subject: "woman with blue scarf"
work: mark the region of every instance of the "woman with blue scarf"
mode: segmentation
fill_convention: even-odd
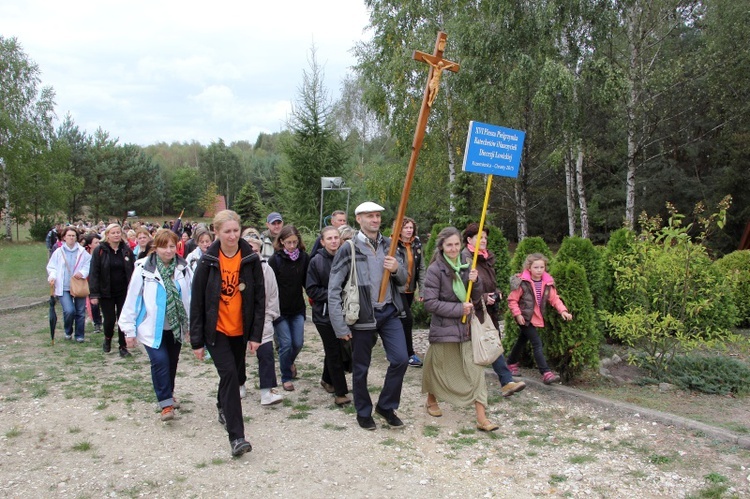
[[[174,410],[177,405],[173,395],[177,366],[183,339],[189,334],[188,315],[190,308],[192,273],[185,260],[176,254],[178,238],[174,232],[163,229],[156,232],[150,252],[146,258],[138,261],[129,284],[127,295],[118,324],[125,334],[128,348],[133,348],[138,340],[143,344],[151,362],[151,372],[154,389],[161,411],[161,421],[174,420]]]
[[[471,300],[467,300],[467,285],[469,280],[477,282],[478,273],[476,269],[470,270],[470,261],[461,258],[461,240],[459,231],[452,226],[442,230],[437,236],[436,249],[426,273],[423,297],[425,309],[432,314],[429,331],[429,347],[424,360],[422,392],[427,394],[426,410],[432,417],[439,417],[443,415],[437,400],[446,401],[456,406],[474,405],[476,412],[477,428],[482,431],[494,431],[499,427],[487,419],[485,409],[487,405],[488,391],[484,375],[484,367],[474,363],[471,341],[470,320],[474,308],[472,301],[480,299],[482,287],[473,286]]]

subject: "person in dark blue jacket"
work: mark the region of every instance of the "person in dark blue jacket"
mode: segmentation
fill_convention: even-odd
[[[342,340],[337,338],[330,321],[328,310],[328,286],[333,258],[340,245],[340,237],[337,227],[329,226],[322,229],[320,237],[322,248],[312,257],[308,270],[306,284],[306,291],[308,296],[312,301],[313,322],[322,340],[325,354],[324,368],[320,385],[328,392],[334,394],[335,405],[342,406],[350,403],[351,399],[347,396],[348,390],[342,358]]]

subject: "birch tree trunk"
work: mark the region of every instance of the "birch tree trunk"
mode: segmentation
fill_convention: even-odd
[[[0,157],[0,175],[2,178],[2,197],[4,198],[3,219],[5,230],[4,238],[7,240],[12,240],[12,227],[11,208],[9,194],[10,196],[7,167],[5,161]]]
[[[636,178],[636,157],[638,150],[636,114],[636,110],[639,103],[638,76],[638,67],[640,56],[640,45],[638,40],[637,9],[638,1],[627,9],[627,32],[629,56],[628,81],[629,89],[626,105],[627,125],[626,201],[625,225],[632,229],[635,222],[635,200]]]
[[[452,142],[452,136],[454,129],[454,122],[452,115],[450,101],[450,97],[446,90],[447,98],[446,100],[448,112],[447,124],[445,133],[448,158],[449,182],[449,213],[450,223],[453,223],[453,216],[456,210],[454,202],[454,198],[455,196],[453,187],[455,182],[456,174],[456,157],[454,148]]]
[[[566,151],[564,161],[564,168],[566,187],[566,198],[568,221],[568,232],[571,237],[575,236],[576,230],[576,218],[575,195],[575,186],[574,169],[572,165],[573,161],[573,153],[572,148],[566,148]]]
[[[519,241],[523,240],[528,235],[527,214],[527,187],[528,177],[525,158],[528,151],[525,151],[519,166],[519,172],[517,180],[514,187],[516,212],[517,230],[517,236]],[[527,149],[527,140],[524,144],[524,149]]]
[[[578,146],[575,170],[576,182],[579,205],[581,232],[581,237],[587,239],[589,238],[589,226],[587,202],[583,177],[583,173],[584,153],[582,145],[579,140]]]

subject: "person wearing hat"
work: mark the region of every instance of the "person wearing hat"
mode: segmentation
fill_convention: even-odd
[[[389,364],[382,389],[374,411],[392,427],[403,427],[403,423],[395,411],[399,406],[404,375],[408,367],[408,357],[404,333],[399,316],[403,313],[404,308],[398,288],[406,283],[407,275],[406,270],[395,257],[388,256],[391,240],[380,233],[382,206],[372,202],[365,202],[356,207],[355,213],[360,229],[353,238],[355,255],[356,275],[360,309],[358,319],[351,327],[346,323],[342,306],[342,292],[348,279],[351,268],[351,244],[342,245],[336,253],[331,269],[328,291],[329,317],[336,336],[345,341],[352,340],[352,388],[358,424],[364,429],[375,430],[376,425],[372,417],[373,405],[368,389],[367,379],[373,348],[379,334],[382,341]],[[389,281],[383,301],[378,301],[384,270],[389,272]]]
[[[262,244],[260,253],[262,258],[267,260],[269,258],[275,253],[275,243],[283,226],[283,221],[279,212],[272,212],[267,217],[266,225],[268,229],[261,234],[261,238]]]

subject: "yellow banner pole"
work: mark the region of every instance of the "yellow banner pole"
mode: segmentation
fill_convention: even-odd
[[[487,175],[487,183],[485,196],[476,240],[471,268],[471,271],[475,269],[479,253],[485,220],[490,197],[490,194],[492,182],[492,175]],[[471,294],[474,282],[469,280],[467,291],[466,302],[471,302]],[[466,322],[467,317],[464,315],[462,318],[462,323]]]

